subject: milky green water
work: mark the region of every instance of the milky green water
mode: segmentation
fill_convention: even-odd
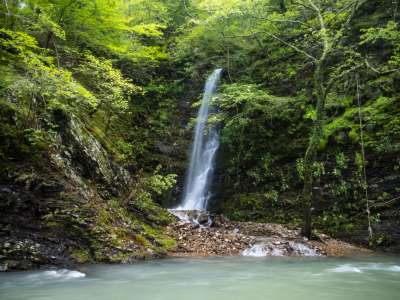
[[[230,257],[232,258],[192,259],[174,259],[146,262],[133,265],[99,265],[83,267],[78,270],[45,270],[32,272],[0,273],[0,300],[7,300],[56,300],[104,300],[155,300],[159,299],[172,300],[188,299],[193,300],[231,300],[238,299],[265,300],[269,299],[284,300],[288,299],[327,300],[336,299],[347,300],[400,300],[400,258],[377,257],[360,259],[298,258],[252,258]]]

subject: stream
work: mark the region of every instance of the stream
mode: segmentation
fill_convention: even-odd
[[[400,290],[400,257],[336,258],[302,258],[276,257],[260,258],[238,257],[218,257],[216,258],[177,258],[144,262],[131,265],[93,265],[80,267],[79,270],[56,269],[22,272],[0,273],[0,300],[7,300],[104,300],[161,300],[200,299],[204,300],[261,299],[270,299],[283,300],[290,299],[303,300],[323,299],[360,300],[399,300]]]

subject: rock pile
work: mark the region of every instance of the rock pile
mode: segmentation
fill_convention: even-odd
[[[183,256],[189,255],[196,256],[223,255],[237,255],[254,243],[255,239],[249,236],[239,233],[238,231],[226,229],[223,227],[203,227],[183,221],[178,221],[178,222],[169,226],[168,233],[176,239],[178,243],[178,246],[174,254],[176,255]]]
[[[299,229],[291,229],[279,224],[268,223],[236,222],[230,221],[223,216],[211,216],[199,215],[199,213],[190,212],[184,217],[178,214],[177,222],[170,225],[167,230],[168,234],[177,240],[178,246],[171,255],[174,256],[204,256],[227,255],[262,256],[341,256],[350,253],[367,253],[368,250],[357,247],[331,238],[325,235],[321,235],[315,240],[310,241],[302,236]],[[211,226],[205,226],[210,223],[210,218],[212,219]],[[203,220],[203,222],[198,222],[198,220]]]

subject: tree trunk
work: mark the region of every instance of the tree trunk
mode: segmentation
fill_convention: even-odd
[[[111,110],[106,113],[106,122],[104,130],[104,134],[107,135],[111,125],[112,114]]]
[[[286,13],[287,9],[286,7],[285,0],[281,0],[279,1],[280,11],[282,13]]]
[[[305,237],[311,238],[312,227],[313,185],[314,181],[313,166],[317,157],[317,153],[323,133],[323,126],[325,111],[325,102],[326,96],[323,84],[323,78],[322,69],[323,61],[317,61],[314,77],[314,87],[316,95],[316,120],[315,118],[312,134],[304,158],[304,184],[302,196],[303,196],[303,205],[304,221],[302,232]]]

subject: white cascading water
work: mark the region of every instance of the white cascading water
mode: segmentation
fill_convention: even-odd
[[[201,106],[198,112],[196,124],[189,168],[186,179],[183,197],[181,205],[176,210],[189,210],[187,211],[198,210],[205,211],[207,207],[207,203],[210,197],[209,186],[214,170],[214,162],[216,153],[219,146],[219,131],[214,127],[210,128],[207,134],[205,132],[209,114],[213,112],[210,108],[210,101],[215,93],[221,75],[222,69],[216,69],[208,78],[205,86],[204,93],[201,103]]]
[[[241,252],[242,256],[260,257],[271,256],[310,256],[314,257],[317,256],[321,256],[320,252],[303,243],[299,242],[292,241],[288,241],[287,243],[280,244],[276,244],[269,242],[264,242],[258,243]]]

